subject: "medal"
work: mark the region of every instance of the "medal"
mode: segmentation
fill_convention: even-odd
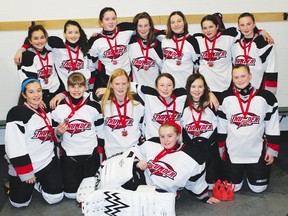
[[[122,132],[122,136],[127,136],[128,134],[128,132],[124,129]]]
[[[45,84],[46,84],[50,83],[49,82],[47,77],[46,76],[44,80]]]
[[[176,63],[176,65],[181,65],[181,60],[177,60]]]
[[[174,38],[173,38],[175,42],[176,47],[177,59],[179,60],[176,60],[176,65],[179,65],[177,66],[181,65],[182,61],[181,63],[181,59],[183,54],[182,50],[183,51],[184,44],[186,39],[186,35],[184,35],[182,40],[180,48],[179,49],[178,41],[179,43],[178,38],[178,37],[174,35]]]
[[[196,137],[200,136],[200,132],[199,131],[195,131],[194,134],[195,138]]]
[[[144,59],[143,64],[143,68],[146,72],[149,68],[148,57],[149,50],[150,48],[148,44],[146,47],[146,49],[144,48],[143,41],[140,39],[137,40],[137,41],[141,49],[141,51],[143,55]],[[146,50],[146,52],[144,51]]]
[[[143,68],[146,72],[149,68],[148,65],[144,65]]]
[[[115,66],[117,63],[117,62],[118,61],[114,60],[112,61]]]
[[[213,67],[214,65],[215,64],[211,61],[208,61],[208,65],[209,67]]]
[[[240,125],[244,126],[247,126],[248,124],[248,122],[246,118],[242,120],[242,124]]]

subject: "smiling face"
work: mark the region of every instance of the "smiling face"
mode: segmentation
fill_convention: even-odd
[[[73,44],[77,43],[80,37],[80,32],[79,28],[75,25],[67,25],[64,35],[65,39],[69,42]]]
[[[149,20],[145,18],[141,18],[143,19],[139,19],[137,26],[137,31],[140,37],[144,39],[147,39],[148,35],[150,31],[151,27],[149,23]]]
[[[38,109],[40,104],[42,100],[42,88],[40,84],[41,83],[35,82],[30,82],[32,83],[28,83],[25,88],[25,93],[22,92],[23,97],[25,98],[27,103],[33,107],[34,109]]]
[[[199,78],[197,79],[191,84],[190,89],[190,94],[192,97],[194,102],[195,101],[199,101],[201,97],[204,93],[205,87],[204,88],[204,83],[202,79]]]
[[[169,149],[173,147],[177,142],[180,137],[180,134],[177,134],[176,129],[172,126],[161,126],[159,130],[159,136],[161,145],[166,149]]]
[[[43,31],[41,30],[35,30],[37,31],[33,31],[31,35],[31,38],[29,38],[29,41],[32,46],[37,50],[41,52],[44,48],[46,44],[47,40],[47,39]]]
[[[110,85],[111,89],[112,89],[117,100],[124,100],[124,99],[127,94],[128,89],[130,84],[129,81],[125,75],[121,75],[113,79]]]
[[[117,17],[114,11],[106,11],[103,17],[101,21],[100,19],[100,24],[105,31],[112,31],[116,28],[117,24]]]
[[[162,77],[158,79],[156,88],[160,96],[164,98],[168,98],[171,97],[172,93],[174,89],[174,86],[172,80],[168,78],[163,76],[164,77]]]
[[[252,77],[251,73],[248,72],[245,67],[240,67],[238,68],[234,68],[232,73],[232,77],[233,83],[236,87],[240,89],[245,89],[243,88],[247,87],[250,82]]]
[[[214,38],[218,31],[218,27],[220,26],[214,24],[212,21],[208,20],[207,20],[203,22],[202,25],[202,29],[203,33],[206,37],[210,39]]]
[[[254,29],[256,25],[254,21],[253,21],[251,17],[247,16],[243,17],[238,20],[238,27],[241,32],[244,36],[246,38],[253,38],[254,34]]]
[[[81,85],[80,83],[77,83],[73,85],[68,85],[68,92],[70,93],[71,97],[75,98],[73,99],[77,99],[81,98],[84,94],[86,90],[87,89],[85,85]]]
[[[172,16],[171,15],[170,21],[171,29],[175,34],[179,34],[184,33],[184,21],[182,17],[177,14],[176,14]]]

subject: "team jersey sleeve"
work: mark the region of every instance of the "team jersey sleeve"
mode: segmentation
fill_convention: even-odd
[[[217,112],[218,123],[217,127],[217,131],[218,133],[217,138],[219,153],[221,158],[224,159],[226,148],[225,149],[225,144],[227,136],[227,132],[228,122],[225,112],[225,104],[223,104],[223,100],[220,99],[219,104],[220,102],[220,105]]]
[[[20,116],[20,110],[15,107],[9,111],[7,117],[7,121],[5,133],[5,151],[8,157],[11,164],[15,170],[17,175],[20,177],[21,181],[25,181],[34,177],[33,167],[32,164],[31,159],[28,153],[25,140],[25,127],[23,122]]]

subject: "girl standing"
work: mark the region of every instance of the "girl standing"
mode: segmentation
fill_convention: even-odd
[[[181,119],[181,125],[183,128],[183,141],[184,143],[193,145],[194,141],[198,139],[204,140],[197,147],[201,149],[204,153],[203,157],[205,158],[206,162],[206,180],[209,186],[209,190],[213,188],[213,184],[220,178],[220,159],[218,150],[218,146],[216,142],[217,128],[217,118],[215,109],[210,108],[209,103],[209,89],[206,82],[204,78],[201,74],[193,74],[188,77],[186,85],[187,94],[187,98]]]
[[[132,68],[132,77],[134,81],[141,85],[146,85],[152,87],[154,87],[155,80],[160,73],[162,66],[162,62],[163,56],[161,48],[161,42],[155,38],[155,30],[154,25],[152,19],[148,13],[143,12],[136,15],[133,20],[133,23],[136,29],[136,35],[133,35],[129,43],[128,48],[128,53],[130,61]]]

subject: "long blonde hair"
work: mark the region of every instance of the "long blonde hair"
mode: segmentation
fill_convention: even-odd
[[[124,76],[126,77],[129,84],[128,87],[126,95],[134,107],[135,106],[139,104],[136,104],[133,97],[134,93],[132,91],[131,93],[130,79],[125,70],[120,68],[119,69],[115,69],[112,73],[109,79],[107,84],[107,88],[105,93],[102,98],[101,103],[101,108],[103,116],[105,116],[105,107],[108,100],[110,100],[110,108],[112,111],[113,98],[114,100],[115,96],[113,89],[112,90],[111,85],[114,79],[118,78],[116,77]]]

